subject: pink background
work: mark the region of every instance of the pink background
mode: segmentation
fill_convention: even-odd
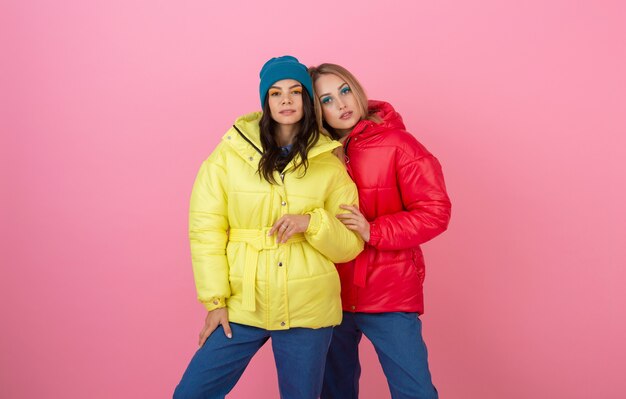
[[[168,398],[196,347],[204,312],[195,297],[186,231],[188,200],[196,170],[237,115],[258,109],[258,71],[267,58],[288,53],[311,65],[327,61],[344,64],[360,78],[372,98],[389,100],[403,116],[407,126],[442,162],[453,204],[453,218],[448,232],[425,246],[427,270],[425,329],[434,379],[443,399],[625,398],[626,356],[626,185],[626,7],[622,1],[425,1],[381,2],[366,7],[362,1],[273,2],[259,3],[154,0],[60,1],[5,0],[0,4],[1,254],[0,285],[0,398]],[[276,398],[278,394],[270,346],[258,353],[230,398]],[[370,344],[363,342],[362,399],[388,398],[386,383]]]

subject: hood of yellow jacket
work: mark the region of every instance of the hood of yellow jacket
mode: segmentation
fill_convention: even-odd
[[[260,139],[260,133],[259,122],[263,112],[253,112],[237,118],[232,128],[228,130],[221,140],[225,142],[231,147],[254,168],[258,168],[258,160],[261,154],[257,150],[262,151],[262,145]],[[318,140],[310,150],[308,154],[308,159],[311,159],[319,155],[327,152],[331,152],[336,148],[341,147],[341,143],[332,139],[325,135],[320,133]],[[298,156],[289,163],[286,169],[290,168],[294,162],[299,161]]]

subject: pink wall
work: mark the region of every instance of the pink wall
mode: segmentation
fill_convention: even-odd
[[[357,1],[303,3],[278,1],[260,5],[198,1],[9,1],[0,4],[0,115],[1,143],[0,398],[168,398],[194,350],[204,311],[196,302],[186,232],[188,197],[198,167],[236,116],[258,108],[258,70],[268,57],[290,53],[307,63],[338,62],[357,73],[373,98],[387,99],[403,114],[407,126],[442,161],[453,203],[453,219],[449,231],[425,247],[427,259],[427,314],[423,317],[434,379],[444,399],[626,398],[626,364],[626,249],[626,164],[626,8],[621,1],[431,1],[381,2],[368,7]],[[277,398],[277,391],[271,351],[264,347],[246,372],[231,398]],[[385,381],[370,346],[365,344],[362,399],[388,398]]]

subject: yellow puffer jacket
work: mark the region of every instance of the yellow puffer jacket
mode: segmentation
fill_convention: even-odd
[[[341,162],[331,151],[341,145],[322,135],[308,155],[309,166],[305,175],[299,170],[293,171],[293,161],[285,169],[283,176],[276,172],[276,186],[259,177],[257,170],[260,154],[255,148],[262,149],[259,137],[260,111],[239,117],[234,126],[224,136],[220,144],[202,165],[195,182],[191,198],[189,227],[194,275],[199,299],[208,310],[228,306],[230,321],[270,330],[280,330],[295,327],[318,328],[340,324],[342,315],[339,279],[334,264],[351,260],[364,248],[360,237],[346,228],[334,215],[345,212],[339,208],[339,204],[358,204],[357,190]],[[277,219],[286,214],[311,214],[310,224],[305,234],[295,234],[286,244],[276,245],[276,236],[267,236],[268,231]]]

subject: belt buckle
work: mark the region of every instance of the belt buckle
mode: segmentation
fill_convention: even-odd
[[[268,234],[271,229],[271,227],[267,227],[262,229],[263,239],[263,249],[277,249],[278,247],[277,239],[275,234],[271,236],[268,236]]]

